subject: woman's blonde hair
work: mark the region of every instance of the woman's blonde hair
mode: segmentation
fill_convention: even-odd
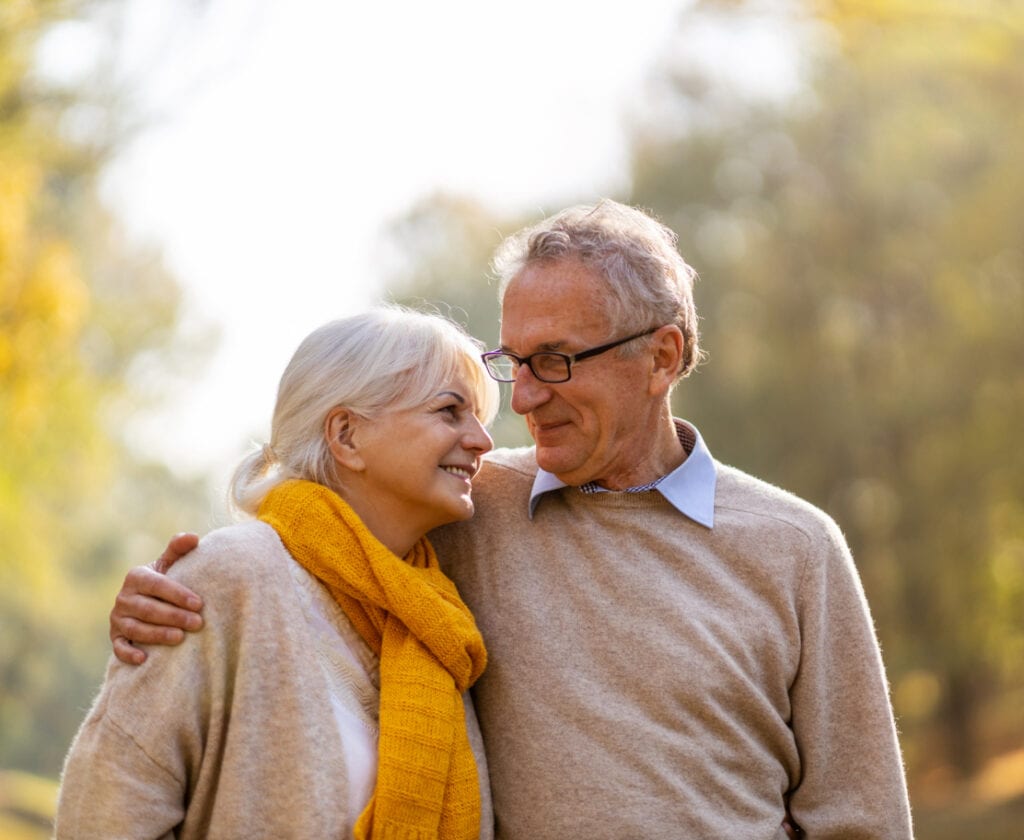
[[[454,378],[465,375],[474,394],[478,418],[486,425],[493,419],[498,407],[498,387],[486,373],[478,356],[484,347],[453,322],[440,316],[389,304],[325,324],[303,339],[280,379],[269,442],[243,459],[234,472],[228,491],[228,504],[237,512],[254,515],[266,494],[280,482],[293,478],[309,480],[336,489],[335,464],[324,435],[325,419],[334,407],[342,406],[365,419],[422,405]]]

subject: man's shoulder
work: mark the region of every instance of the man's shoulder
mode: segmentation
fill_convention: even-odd
[[[510,471],[528,477],[532,481],[538,470],[536,459],[535,447],[530,446],[511,448],[498,448],[486,454],[483,458],[483,464],[485,468],[501,471]]]
[[[432,531],[430,536],[444,562],[457,554],[464,542],[504,533],[527,517],[530,491],[538,468],[533,447],[497,449],[484,456],[480,471],[473,479],[472,497],[475,509],[474,516],[468,520],[450,523]]]
[[[838,529],[833,519],[819,507],[791,492],[739,469],[716,461],[716,525],[728,513],[753,522],[762,521],[773,521],[800,531],[813,540],[828,536],[832,538]]]
[[[496,449],[484,456],[480,472],[474,480],[474,491],[484,495],[494,492],[508,493],[512,488],[531,488],[538,469],[534,447]]]

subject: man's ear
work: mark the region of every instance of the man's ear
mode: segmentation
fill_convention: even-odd
[[[355,429],[360,418],[343,406],[338,406],[331,410],[325,419],[324,428],[325,439],[335,461],[341,466],[352,471],[361,471],[365,466],[355,439]]]
[[[674,325],[666,325],[658,330],[653,336],[651,345],[652,359],[651,378],[649,387],[651,395],[661,395],[671,390],[678,378],[678,374],[683,365],[684,351],[684,338],[680,329]]]

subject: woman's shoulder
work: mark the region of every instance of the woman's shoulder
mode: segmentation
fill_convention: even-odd
[[[290,557],[273,528],[259,520],[249,520],[217,529],[203,536],[195,549],[172,566],[167,575],[190,587],[201,585],[206,590],[212,587],[231,587],[239,583],[251,584],[254,580],[263,581],[287,578]]]
[[[265,522],[254,519],[247,519],[212,531],[201,538],[196,553],[216,553],[220,555],[238,555],[251,556],[257,553],[283,552],[284,548],[276,531]]]

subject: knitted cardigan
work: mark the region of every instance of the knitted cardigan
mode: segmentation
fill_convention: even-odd
[[[532,449],[493,452],[474,484],[475,518],[431,533],[439,556],[470,606],[488,643],[491,664],[473,691],[488,753],[498,836],[502,840],[737,838],[781,838],[785,796],[808,838],[910,838],[909,805],[884,670],[863,591],[845,541],[835,523],[814,506],[717,462],[714,529],[708,529],[677,512],[658,492],[588,494],[568,487],[542,497],[531,522],[527,515],[529,492],[537,469]]]
[[[249,522],[212,532],[170,574],[204,595],[204,630],[189,635],[180,647],[150,647],[144,666],[126,666],[112,658],[102,690],[69,751],[63,773],[56,827],[57,838],[309,838],[348,837],[373,788],[364,777],[374,769],[352,764],[339,733],[328,688],[330,678],[334,701],[360,713],[367,727],[375,728],[380,693],[374,683],[376,662],[339,609],[328,615],[342,639],[353,640],[355,658],[332,655],[311,627],[309,609],[296,585],[319,586],[286,552],[274,530],[262,522]],[[491,836],[491,815],[485,763],[471,704],[467,703],[467,721],[481,778],[482,837]]]

